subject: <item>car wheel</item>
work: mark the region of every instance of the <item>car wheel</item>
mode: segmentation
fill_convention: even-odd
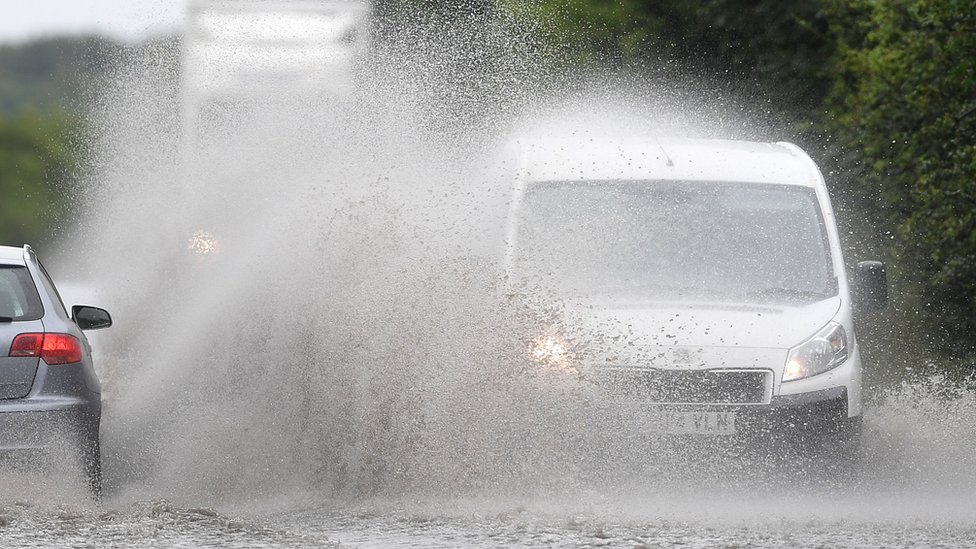
[[[102,474],[100,444],[97,435],[93,440],[89,440],[84,446],[84,469],[89,489],[94,499],[99,500],[102,494]]]

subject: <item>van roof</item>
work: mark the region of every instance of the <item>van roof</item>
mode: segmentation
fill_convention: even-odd
[[[815,164],[801,149],[789,143],[764,143],[711,139],[665,138],[626,140],[539,138],[515,138],[514,143],[521,151],[525,176],[528,181],[663,180],[765,183],[815,187],[821,179]]]
[[[20,247],[6,246],[0,246],[0,264],[12,265],[10,264],[19,265],[25,265],[24,254],[24,248]]]

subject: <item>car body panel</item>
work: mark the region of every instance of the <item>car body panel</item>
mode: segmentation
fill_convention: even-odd
[[[14,257],[9,251],[5,251],[0,258],[0,317],[5,317],[5,321],[0,321],[0,400],[22,398],[28,395],[34,382],[39,360],[37,357],[16,357],[8,356],[14,339],[21,333],[44,333],[44,325],[41,319],[44,310],[31,311],[37,308],[39,297],[30,278],[29,271],[22,256]]]
[[[519,142],[524,155],[522,180],[526,182],[556,181],[669,180],[702,181],[737,183],[763,183],[817,187],[819,171],[807,161],[806,155],[783,144],[691,139],[613,140],[586,142],[548,137],[544,139],[526,139]]]
[[[0,350],[3,354],[0,358],[0,400],[22,398],[28,395],[34,383],[40,359],[36,357],[12,357],[6,356],[15,337],[22,333],[44,332],[43,322],[39,321],[0,323]]]
[[[601,308],[599,303],[588,303],[587,328],[592,331],[619,331],[629,326],[642,334],[640,343],[674,346],[778,348],[790,348],[802,342],[833,319],[840,309],[841,298],[833,297],[820,301],[792,306],[781,304],[744,304],[661,302],[636,302],[626,307],[609,304]]]

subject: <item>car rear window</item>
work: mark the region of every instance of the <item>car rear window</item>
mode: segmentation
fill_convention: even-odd
[[[17,266],[0,265],[0,318],[20,321],[39,320],[43,315],[43,307],[27,267]]]

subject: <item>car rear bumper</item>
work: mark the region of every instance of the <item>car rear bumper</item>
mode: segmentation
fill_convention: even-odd
[[[51,447],[78,443],[98,436],[100,417],[100,401],[96,399],[90,400],[66,397],[37,397],[26,399],[0,401],[0,452],[39,450]]]

